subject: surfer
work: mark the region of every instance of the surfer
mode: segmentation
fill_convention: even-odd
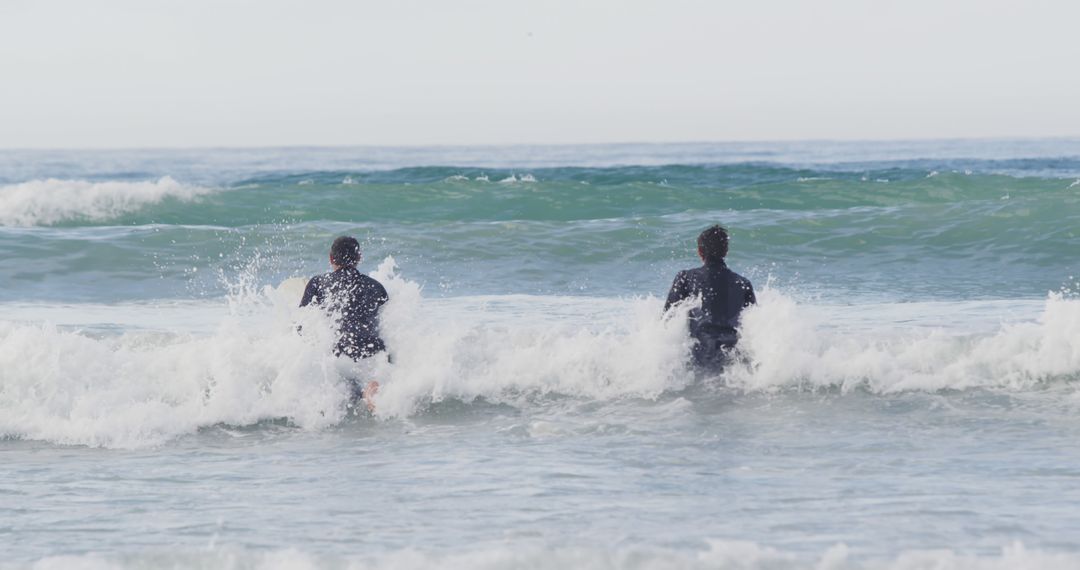
[[[387,290],[378,281],[360,272],[356,267],[361,259],[359,242],[350,235],[336,238],[330,249],[329,260],[333,271],[313,277],[306,286],[300,305],[302,307],[312,304],[322,306],[331,314],[337,326],[339,338],[334,348],[334,355],[346,356],[356,361],[376,355],[386,350],[385,344],[379,333],[379,310],[388,300]],[[369,409],[373,410],[373,398],[380,387],[375,380],[361,386],[359,381],[350,380],[354,400],[359,397],[364,399]]]
[[[696,342],[692,350],[693,360],[697,366],[710,370],[716,370],[724,366],[730,359],[730,355],[738,340],[738,328],[740,316],[743,309],[757,302],[751,282],[729,269],[725,262],[729,244],[728,232],[718,224],[704,230],[698,237],[698,253],[704,264],[700,267],[679,272],[675,278],[664,306],[665,313],[674,305],[689,299],[700,299],[701,305],[690,310],[689,317],[690,334]]]

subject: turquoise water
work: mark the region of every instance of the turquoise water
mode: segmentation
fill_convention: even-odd
[[[850,163],[795,167],[768,163],[540,168],[421,167],[223,176],[214,183],[194,184],[173,177],[167,164],[148,178],[141,172],[99,182],[28,181],[5,186],[0,203],[0,247],[4,247],[0,301],[38,299],[104,302],[124,300],[223,295],[225,276],[259,256],[268,280],[318,272],[325,244],[337,234],[352,233],[363,240],[368,259],[394,258],[413,280],[451,294],[499,293],[613,295],[661,294],[673,271],[692,262],[693,239],[700,228],[719,222],[731,226],[734,238],[732,261],[758,280],[771,277],[826,299],[870,298],[907,300],[1038,297],[1071,284],[1078,233],[1080,160],[1056,158],[1039,161],[905,160],[894,165]],[[46,277],[63,272],[66,283]]]
[[[474,148],[99,151],[0,151],[0,535],[1,567],[291,567],[920,568],[1076,567],[1079,450],[1080,302],[1074,298],[1080,269],[1080,140],[872,143],[783,143]],[[693,266],[696,233],[717,222],[732,230],[731,266],[754,281],[761,303],[745,316],[741,346],[747,362],[711,379],[686,369],[685,312],[661,320],[661,301],[676,271]],[[383,330],[395,359],[354,366],[329,357],[321,315],[296,309],[297,291],[286,280],[327,271],[327,244],[342,233],[360,238],[367,270],[390,289]],[[384,385],[375,417],[345,417],[343,377],[378,377]]]

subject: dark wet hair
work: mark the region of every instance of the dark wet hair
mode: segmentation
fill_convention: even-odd
[[[356,265],[359,261],[361,256],[359,243],[354,237],[348,236],[343,236],[335,239],[331,247],[330,253],[331,261],[336,265],[345,267]]]
[[[704,230],[698,237],[698,245],[699,253],[706,262],[710,262],[723,261],[728,252],[729,238],[726,229],[717,224]]]

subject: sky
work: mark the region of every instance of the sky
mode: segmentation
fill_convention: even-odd
[[[1073,0],[743,0],[491,0],[96,0],[0,0],[0,148],[128,148],[329,145],[445,145],[639,142],[1060,137],[1080,137],[1080,2]]]

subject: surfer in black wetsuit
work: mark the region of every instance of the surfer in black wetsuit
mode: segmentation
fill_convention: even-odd
[[[700,367],[713,370],[723,367],[730,359],[730,353],[738,341],[738,330],[740,316],[743,309],[756,303],[756,298],[750,281],[729,269],[724,260],[728,252],[728,234],[722,226],[716,225],[703,231],[698,237],[698,253],[704,263],[702,267],[681,271],[676,276],[665,303],[665,312],[674,305],[689,299],[701,298],[701,306],[691,309],[689,316],[690,333],[696,342],[692,350],[693,361]]]
[[[384,351],[386,347],[379,333],[379,310],[388,300],[387,290],[378,281],[360,272],[357,268],[361,255],[358,241],[354,237],[342,236],[333,241],[329,256],[333,272],[316,276],[309,280],[300,303],[301,308],[312,304],[324,307],[331,315],[338,329],[339,339],[334,348],[334,355],[347,356],[356,361],[373,356]],[[369,409],[373,407],[372,398],[378,389],[378,383],[372,380],[361,388],[358,382],[352,380],[354,397],[363,397],[367,402]]]

